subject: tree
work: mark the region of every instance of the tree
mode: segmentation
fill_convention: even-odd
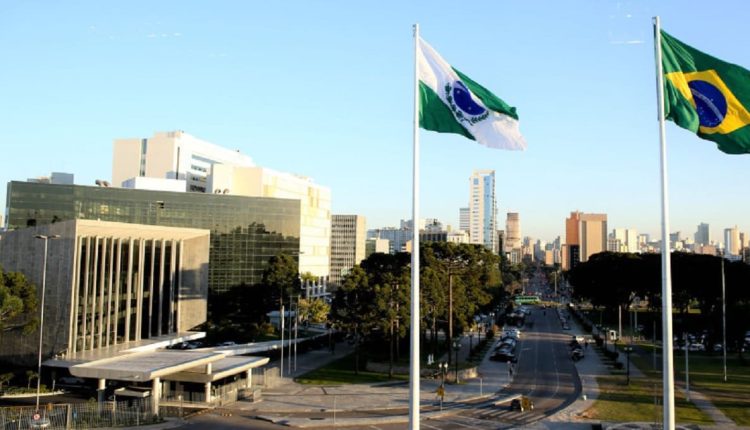
[[[39,378],[39,374],[35,371],[31,370],[27,370],[26,372],[27,382],[27,388],[30,389],[31,387],[31,381]]]
[[[368,335],[374,326],[374,309],[372,305],[375,301],[374,292],[370,286],[367,274],[360,266],[355,265],[350,272],[345,276],[341,285],[336,291],[332,304],[332,318],[337,325],[351,336],[355,343],[355,374],[359,373],[359,361],[361,337]]]
[[[7,372],[9,373],[0,374],[0,392],[2,392],[2,388],[4,384],[8,383],[13,379],[14,375],[12,372]]]
[[[287,254],[280,254],[271,258],[267,267],[264,271],[262,277],[263,294],[262,298],[266,309],[281,308],[285,300],[289,301],[291,296],[300,294],[301,283],[298,273],[298,262],[291,256]]]
[[[299,309],[300,317],[303,322],[308,321],[314,323],[322,323],[327,321],[330,311],[330,305],[320,298],[314,298],[312,299],[300,299],[299,304]]]
[[[16,272],[8,272],[4,271],[0,267],[0,330],[5,331],[16,329],[33,330],[36,326],[37,321],[36,317],[37,303],[36,288],[22,273]]]

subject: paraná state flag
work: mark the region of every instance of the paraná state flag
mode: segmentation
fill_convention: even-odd
[[[453,133],[460,134],[483,145],[494,148],[521,150],[526,149],[526,143],[519,130],[518,117],[515,109],[483,87],[450,65],[428,44],[419,37],[417,52],[417,63],[420,95],[419,106],[419,124],[421,128],[442,133]]]
[[[720,60],[683,43],[662,30],[661,39],[662,64],[664,76],[664,99],[665,117],[678,125],[695,133],[700,137],[715,142],[720,150],[729,154],[739,154],[750,153],[750,111],[750,71],[736,65]]]

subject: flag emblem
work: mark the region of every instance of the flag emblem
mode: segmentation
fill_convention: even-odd
[[[474,100],[471,91],[459,80],[452,83],[446,83],[445,88],[445,97],[458,121],[462,122],[466,121],[473,124],[485,119],[489,116],[488,111],[481,104]]]
[[[744,108],[714,69],[696,72],[675,72],[666,74],[667,79],[679,90],[683,97],[691,102],[698,115],[700,132],[707,134],[726,134],[750,124],[750,113]]]
[[[417,71],[419,82],[419,126],[424,129],[444,133],[453,133],[462,135],[483,145],[494,148],[522,150],[526,148],[526,141],[520,133],[516,109],[449,64],[428,44],[419,37],[417,43]]]

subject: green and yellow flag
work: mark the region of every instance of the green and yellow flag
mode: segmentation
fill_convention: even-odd
[[[696,133],[699,137],[715,142],[720,150],[729,154],[739,154],[750,153],[750,126],[750,71],[736,65],[725,62],[688,46],[661,30],[661,41],[662,63],[664,75],[664,90],[665,118],[671,120],[681,127]]]

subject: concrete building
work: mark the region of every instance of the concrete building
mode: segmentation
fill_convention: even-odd
[[[521,248],[522,242],[520,221],[520,217],[518,213],[508,211],[506,221],[506,227],[505,231],[506,233],[504,246],[505,248],[505,252],[509,252],[513,249]]]
[[[619,228],[615,228],[609,236],[608,241],[607,250],[612,252],[635,253],[640,252],[638,241],[638,235],[637,230],[633,229]]]
[[[459,208],[459,229],[464,231],[468,233],[470,229],[470,208],[465,207],[463,208]]]
[[[568,250],[567,261],[563,262],[568,264],[562,268],[568,270],[575,266],[579,262],[586,262],[591,255],[607,250],[607,214],[588,214],[577,211],[571,212],[571,216],[566,219],[566,243]]]
[[[166,350],[167,346],[203,337],[206,333],[191,331],[206,320],[206,305],[208,285],[209,231],[204,229],[181,228],[85,220],[64,221],[6,232],[0,235],[0,262],[6,270],[22,272],[41,289],[42,268],[45,260],[44,242],[36,236],[58,237],[47,241],[43,335],[41,347],[44,369],[52,368],[78,377],[98,380],[98,401],[103,402],[108,379],[145,389],[157,414],[160,402],[167,400],[169,395],[190,399],[197,395],[203,405],[212,405],[213,387],[218,384],[228,389],[248,388],[251,383],[251,369],[264,365],[270,359],[262,357],[229,357],[229,353],[212,350],[194,351]],[[39,345],[22,332],[0,330],[0,355],[3,360],[26,365],[36,364]]]
[[[388,239],[372,238],[367,238],[365,248],[366,246],[365,258],[368,258],[371,254],[376,253],[390,253],[390,245]]]
[[[496,219],[497,207],[495,191],[495,170],[475,170],[469,179],[469,229],[470,243],[483,245],[492,252],[498,253],[496,232],[497,228],[497,223]]]
[[[364,216],[358,215],[336,215],[332,215],[331,234],[331,263],[329,284],[334,285],[339,285],[344,276],[357,264],[364,260],[366,252],[365,246],[366,232],[366,221]]]
[[[242,154],[238,151],[227,149],[195,137],[182,131],[171,131],[169,132],[157,132],[150,138],[115,139],[113,145],[112,172],[112,182],[114,187],[122,187],[124,181],[137,177],[144,177],[164,179],[175,179],[185,181],[185,191],[198,192],[207,192],[209,175],[214,164],[226,164],[236,166],[254,167],[255,165],[250,157]]]
[[[705,223],[702,223],[697,226],[697,230],[694,236],[694,241],[696,245],[707,245],[711,244],[710,239],[710,235],[709,224]]]
[[[735,256],[739,256],[742,248],[740,238],[740,234],[739,230],[737,226],[732,228],[728,228],[724,230],[724,235],[725,247],[724,254],[726,257]]]
[[[9,182],[7,195],[8,229],[14,229],[51,224],[66,220],[83,219],[163,226],[206,229],[211,231],[210,256],[208,268],[208,283],[210,292],[221,292],[244,283],[249,285],[259,282],[270,258],[282,253],[297,256],[300,233],[300,206],[297,200],[194,193],[140,190],[72,185],[58,185],[22,182]]]
[[[329,188],[315,184],[310,178],[276,171],[255,165],[250,157],[202,140],[181,131],[155,133],[153,137],[141,139],[119,139],[114,141],[112,172],[114,186],[163,191],[183,191],[251,197],[266,197],[298,200],[301,228],[298,255],[301,273],[308,272],[317,277],[327,278],[330,270],[331,216],[331,193]]]

